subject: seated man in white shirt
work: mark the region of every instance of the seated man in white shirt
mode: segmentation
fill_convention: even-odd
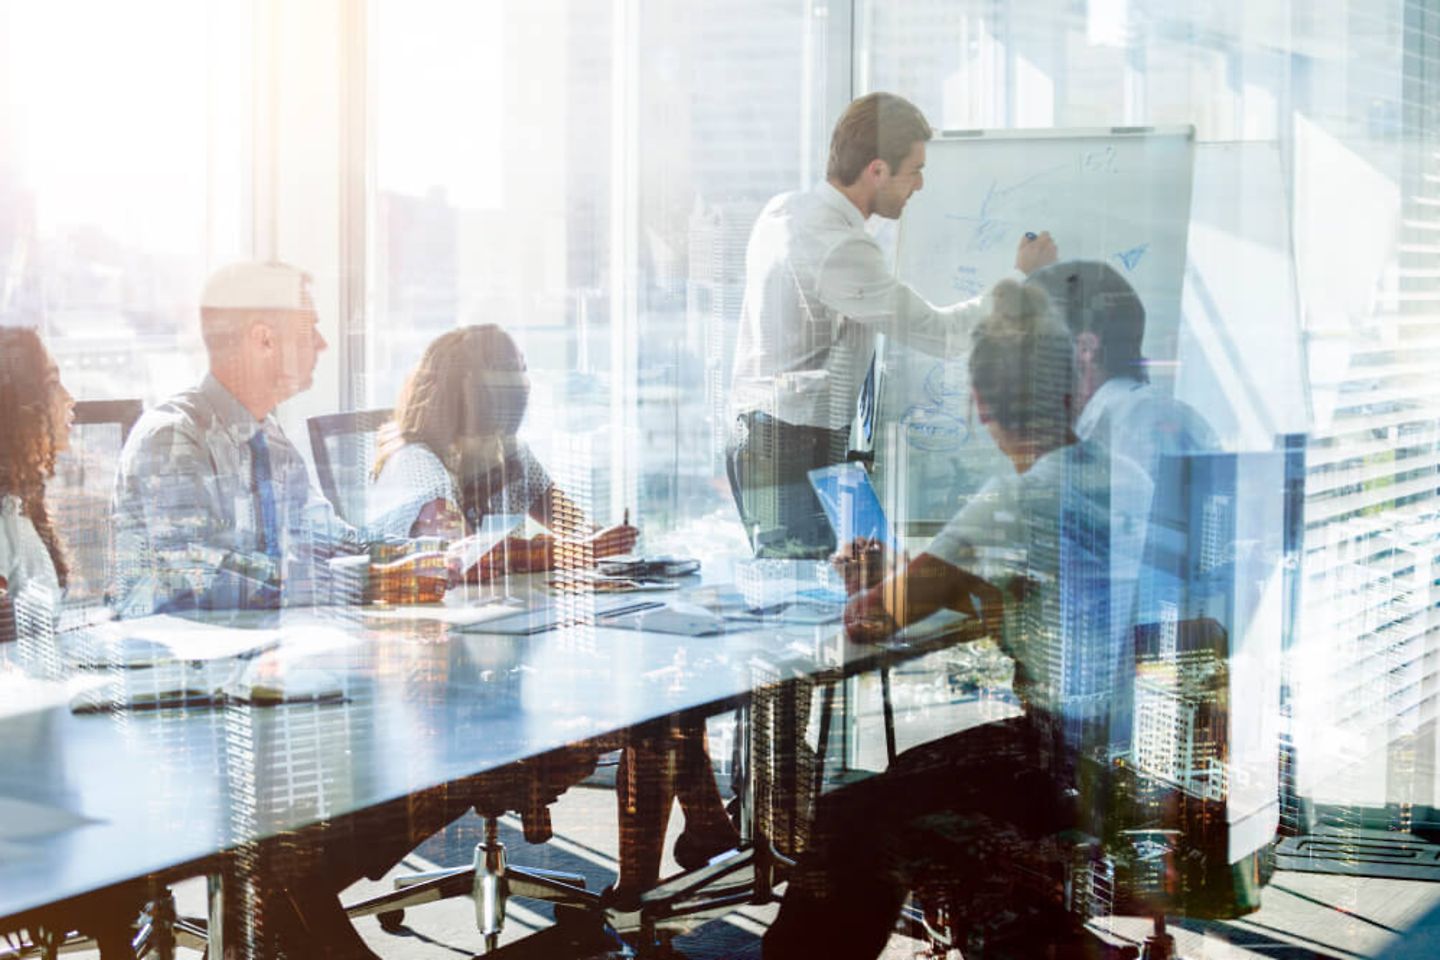
[[[753,228],[746,254],[747,275],[731,393],[733,421],[727,452],[729,478],[740,516],[758,556],[826,557],[834,550],[833,536],[807,480],[807,471],[846,460],[850,428],[880,333],[941,356],[963,349],[984,308],[978,299],[937,308],[895,277],[879,245],[865,229],[868,217],[899,218],[910,196],[922,188],[926,146],[933,133],[916,106],[890,93],[871,93],[852,102],[833,130],[826,180],[810,190],[781,194],[768,202]],[[1047,233],[1022,238],[1014,264],[1023,275],[1055,260],[1057,249]]]
[[[1066,324],[1076,342],[1076,433],[1082,441],[1093,441],[1131,459],[1154,481],[1161,456],[1218,450],[1218,442],[1210,426],[1196,410],[1150,382],[1142,349],[1147,314],[1137,293],[1121,274],[1104,262],[1074,260],[1050,264],[1032,273],[1026,282],[1046,290],[1057,316]]]
[[[1107,774],[1115,693],[1128,679],[1120,674],[1152,486],[1138,467],[1076,437],[1071,425],[1072,343],[1039,290],[1003,280],[994,293],[994,313],[977,328],[969,371],[980,418],[1015,469],[991,479],[914,560],[882,579],[861,571],[846,609],[846,632],[856,642],[879,641],[945,607],[982,614],[993,624],[992,635],[1014,662],[1013,689],[1025,712],[1018,718],[981,726],[905,752],[883,774],[825,795],[819,803],[810,846],[791,876],[779,916],[763,942],[765,957],[871,958],[883,951],[907,891],[927,879],[944,884],[966,958],[1060,956],[1104,951],[1084,937],[1061,896],[1069,855],[1060,836],[1070,828],[1101,836],[1110,796]]]

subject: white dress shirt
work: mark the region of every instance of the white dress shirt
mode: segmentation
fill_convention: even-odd
[[[371,482],[368,531],[395,538],[408,538],[423,509],[435,500],[443,501],[449,510],[465,518],[466,534],[476,533],[486,515],[526,515],[541,497],[552,489],[553,481],[524,441],[513,439],[506,446],[501,482],[486,504],[466,510],[460,486],[442,459],[423,443],[406,443],[387,458],[379,476]]]
[[[759,216],[747,248],[747,276],[730,403],[735,414],[761,410],[789,424],[847,430],[853,418],[860,387],[873,357],[876,335],[881,333],[940,356],[968,350],[971,329],[985,314],[981,298],[939,309],[894,276],[878,243],[867,232],[860,210],[834,186],[824,181],[810,191],[785,193],[772,199]]]
[[[1063,721],[1068,743],[1074,750],[1123,749],[1128,745],[1133,677],[1133,613],[1153,487],[1138,465],[1097,445],[1080,442],[1044,454],[1023,475],[1009,470],[991,479],[925,548],[927,553],[1003,588],[1020,581],[1028,584],[1023,601],[1007,605],[1000,644],[1016,661],[1015,690],[1028,707]]]
[[[1075,424],[1075,433],[1081,440],[1107,447],[1134,462],[1153,480],[1162,455],[1178,455],[1218,450],[1219,444],[1214,432],[1197,411],[1153,385],[1127,377],[1113,377],[1100,386],[1087,402]]]

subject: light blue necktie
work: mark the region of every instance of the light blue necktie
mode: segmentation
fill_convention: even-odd
[[[248,441],[252,454],[252,479],[259,503],[259,516],[263,541],[262,548],[267,555],[278,564],[280,560],[280,548],[275,495],[271,462],[267,441],[263,430],[258,430]]]

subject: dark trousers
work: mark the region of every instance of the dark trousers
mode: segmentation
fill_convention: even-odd
[[[1073,806],[1039,761],[1043,753],[1027,720],[1019,718],[976,728],[906,752],[885,773],[825,795],[819,803],[810,846],[791,875],[779,915],[764,939],[764,958],[875,958],[884,949],[908,891],[922,886],[943,892],[962,938],[964,956],[1043,956],[1040,944],[1066,940],[1079,934],[1064,908],[1064,872],[1069,855],[1062,847],[1061,832],[1074,822]]]
[[[844,462],[848,448],[849,431],[794,425],[755,410],[737,416],[727,446],[727,472],[739,514],[757,557],[826,558],[835,551],[834,534],[806,474],[811,470]]]

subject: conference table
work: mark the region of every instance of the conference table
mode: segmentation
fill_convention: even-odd
[[[979,635],[978,626],[962,624],[881,648],[847,644],[837,622],[806,623],[758,617],[717,636],[695,636],[608,625],[600,614],[610,597],[555,591],[534,576],[508,587],[511,602],[554,606],[566,612],[559,627],[527,636],[487,634],[483,625],[461,626],[467,598],[454,593],[438,608],[295,608],[274,613],[263,626],[281,631],[285,670],[317,671],[338,681],[340,697],[268,706],[233,703],[76,713],[65,703],[0,717],[0,809],[34,826],[0,834],[0,931],[18,929],[42,912],[64,911],[101,892],[145,882],[154,887],[200,873],[222,876],[237,852],[357,816],[393,802],[588,741],[598,742],[677,713],[704,716],[747,705],[760,687],[859,674]],[[97,680],[143,690],[144,670],[116,670]],[[772,576],[824,581],[824,571],[791,564]],[[13,649],[0,653],[0,676],[16,676],[23,658]],[[691,589],[653,595],[682,608]],[[211,929],[222,923],[219,896],[212,898]],[[709,587],[730,571],[723,565],[711,565]]]

